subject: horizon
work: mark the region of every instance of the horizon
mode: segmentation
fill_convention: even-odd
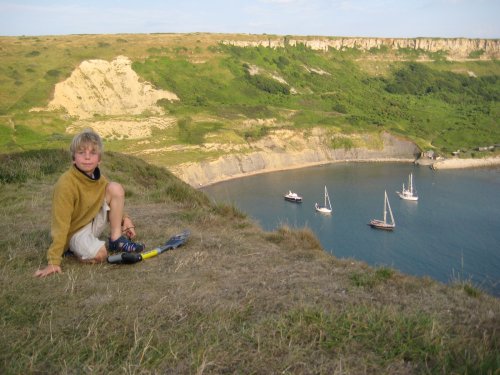
[[[139,2],[128,0],[121,1],[115,0],[88,1],[40,0],[0,0],[0,36],[35,36],[125,34],[155,34],[170,33],[177,34],[198,33],[221,34],[278,35],[333,37],[414,39],[419,38],[464,39],[500,39],[500,25],[497,21],[497,16],[500,12],[500,2],[493,0],[411,0],[403,2],[396,0],[256,0],[215,0],[209,3],[188,0],[178,4],[171,0],[146,0]]]
[[[333,39],[337,38],[356,39],[445,39],[488,40],[500,40],[500,38],[453,37],[445,37],[423,36],[410,37],[372,36],[350,35],[325,35],[303,34],[281,34],[259,33],[227,32],[213,32],[196,31],[192,32],[128,32],[106,33],[74,33],[62,34],[12,35],[0,35],[0,38],[23,38],[54,37],[87,36],[97,36],[142,35],[183,35],[196,34],[219,35],[230,35],[253,36],[285,37],[306,38],[329,38]]]

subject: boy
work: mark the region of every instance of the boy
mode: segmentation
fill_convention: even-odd
[[[132,221],[124,212],[124,188],[118,183],[109,181],[101,175],[99,167],[103,146],[101,138],[92,130],[86,130],[74,137],[70,147],[72,158],[72,166],[60,177],[55,186],[53,195],[51,233],[52,241],[47,254],[48,264],[45,268],[37,270],[33,276],[42,277],[62,272],[60,264],[64,253],[68,248],[83,262],[90,263],[97,263],[105,261],[108,255],[104,241],[97,239],[109,221],[110,226],[109,251],[140,252],[144,250],[144,245],[130,241],[136,235]]]

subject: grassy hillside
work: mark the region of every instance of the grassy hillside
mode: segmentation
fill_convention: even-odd
[[[45,37],[0,37],[0,151],[7,152],[60,146],[69,142],[65,129],[75,121],[63,113],[30,112],[30,108],[46,106],[51,98],[55,84],[67,78],[81,61],[96,58],[110,60],[118,55],[126,55],[134,61],[133,68],[141,78],[178,95],[181,101],[172,103],[163,100],[160,104],[178,121],[178,126],[155,133],[158,148],[176,145],[198,145],[215,140],[222,143],[240,143],[263,136],[271,129],[269,125],[244,126],[245,120],[273,119],[273,128],[301,129],[317,126],[331,127],[345,133],[370,131],[384,129],[410,137],[424,149],[432,148],[446,155],[458,149],[467,151],[469,157],[476,147],[500,143],[500,103],[500,62],[475,60],[447,62],[444,54],[426,54],[420,51],[355,50],[319,52],[301,46],[273,49],[261,47],[238,47],[222,45],[218,42],[231,36],[215,34],[155,34],[151,35],[80,35]],[[180,155],[174,152],[143,156],[148,160],[167,165],[213,157],[213,153],[193,151]],[[147,148],[142,140],[109,141],[108,150],[134,152]]]
[[[214,204],[203,194],[182,183],[167,171],[135,158],[116,153],[105,153],[103,171],[109,177],[124,184],[127,197],[127,210],[133,216],[139,236],[151,248],[182,229],[189,228],[193,235],[184,247],[134,265],[82,265],[70,257],[63,260],[63,273],[41,280],[33,278],[34,271],[45,263],[46,250],[50,242],[49,229],[52,184],[69,165],[69,153],[57,150],[37,150],[0,156],[0,188],[2,235],[0,239],[0,374],[58,373],[161,374],[282,373],[319,374],[497,374],[500,368],[500,300],[487,295],[466,281],[456,280],[449,287],[431,280],[404,276],[389,268],[372,268],[356,261],[337,259],[325,252],[309,229],[282,228],[274,232],[264,232],[234,207]]]

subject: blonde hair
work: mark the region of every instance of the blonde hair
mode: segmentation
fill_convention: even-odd
[[[70,147],[70,153],[74,161],[76,152],[84,147],[88,146],[92,146],[98,153],[100,158],[103,151],[103,145],[101,137],[92,129],[86,129],[75,136],[72,141]]]

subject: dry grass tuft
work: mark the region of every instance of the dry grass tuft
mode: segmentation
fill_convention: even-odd
[[[283,246],[290,249],[315,250],[323,250],[322,246],[320,242],[312,230],[309,228],[292,229],[285,225],[277,229],[277,231],[268,234],[266,237],[269,241]]]

